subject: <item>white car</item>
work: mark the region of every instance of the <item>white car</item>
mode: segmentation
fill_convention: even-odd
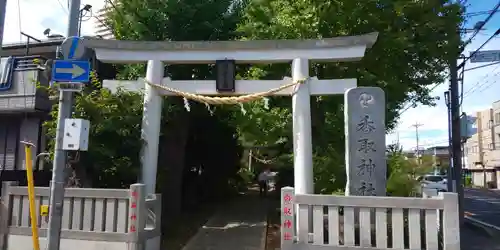
[[[425,175],[421,180],[421,182],[422,188],[431,189],[435,189],[439,192],[446,192],[447,190],[447,179],[444,177],[440,175]]]

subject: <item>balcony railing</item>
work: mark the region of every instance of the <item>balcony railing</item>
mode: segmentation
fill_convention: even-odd
[[[43,69],[35,61],[36,58],[40,63],[44,63],[45,59],[39,56],[24,56],[20,57],[1,58],[0,74],[2,72],[0,84],[0,113],[11,112],[42,111],[46,111],[50,110],[51,104],[49,101],[47,93],[37,88],[38,83],[44,86],[48,86],[48,80],[46,75],[42,71]]]

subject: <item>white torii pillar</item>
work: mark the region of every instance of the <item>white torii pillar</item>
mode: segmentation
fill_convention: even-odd
[[[150,85],[145,85],[143,115],[141,130],[141,138],[144,142],[141,151],[141,181],[145,186],[146,194],[155,194],[157,172],[159,145],[159,139],[161,128],[161,115],[163,99],[156,88]],[[161,84],[164,77],[164,67],[163,62],[156,60],[150,60],[147,65],[146,80],[152,83]]]
[[[309,59],[294,59],[292,62],[292,78],[294,81],[298,81],[302,79],[307,79],[307,83],[299,85],[297,91],[293,94],[292,99],[293,134],[294,156],[294,183],[295,193],[302,194],[314,194],[314,188],[313,164],[312,143],[312,135],[310,97],[311,96],[310,85],[315,84],[309,81]],[[349,84],[356,88],[356,80]],[[339,89],[342,94],[346,90]]]
[[[292,80],[306,80],[305,84],[301,84],[295,93],[293,88],[284,89],[273,95],[289,95],[293,93],[294,168],[295,190],[296,194],[310,194],[314,192],[313,185],[313,175],[310,100],[310,95],[320,95],[343,94],[348,89],[356,86],[356,79],[328,80],[320,80],[313,78],[309,78],[309,60],[324,61],[354,61],[359,60],[364,56],[366,49],[372,46],[376,40],[379,33],[371,33],[365,35],[346,37],[329,38],[318,40],[280,40],[234,41],[187,42],[156,42],[101,40],[86,40],[84,45],[95,50],[97,59],[109,63],[139,63],[148,62],[147,80],[156,84],[164,76],[162,63],[173,64],[202,64],[213,63],[217,60],[231,59],[239,63],[259,63],[292,62],[292,79],[288,78],[276,81],[240,80],[235,83],[235,95],[242,95],[262,92],[291,83]],[[161,102],[159,95],[174,95],[170,92],[155,89],[150,86],[144,86],[143,81],[104,81],[104,86],[113,90],[120,85],[126,89],[135,90],[145,88],[143,128],[143,137],[146,141],[142,153],[142,177],[150,193],[154,191],[156,180],[158,149],[158,141],[161,116]],[[181,91],[201,95],[218,95],[215,81],[206,81],[190,80],[172,81],[165,77],[161,82],[164,86]]]

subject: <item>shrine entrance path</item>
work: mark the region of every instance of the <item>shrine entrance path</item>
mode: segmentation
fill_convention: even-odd
[[[183,249],[184,250],[233,250],[237,249],[246,250],[265,250],[267,226],[267,199],[260,198],[258,192],[255,188],[251,188],[248,192],[242,195],[218,210],[196,234],[191,238]]]

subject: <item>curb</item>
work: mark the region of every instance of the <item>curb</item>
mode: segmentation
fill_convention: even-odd
[[[465,215],[464,218],[464,223],[475,228],[476,229],[483,231],[485,233],[489,236],[493,238],[500,236],[500,227],[484,222],[480,220],[475,219],[469,216]]]

